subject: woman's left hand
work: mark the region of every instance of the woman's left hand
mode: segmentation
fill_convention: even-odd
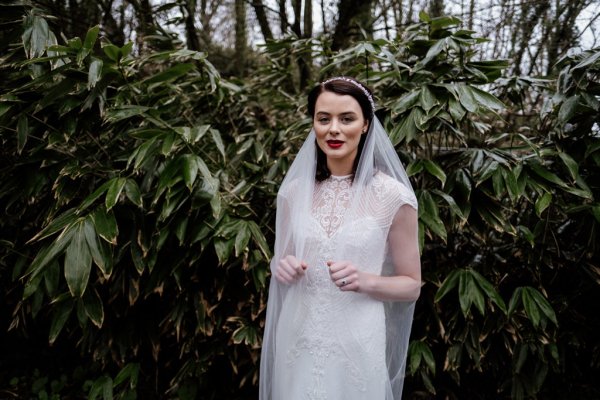
[[[356,266],[349,261],[340,261],[336,262],[332,261],[327,262],[331,279],[342,291],[353,291],[360,292],[366,278],[365,274],[359,270]]]

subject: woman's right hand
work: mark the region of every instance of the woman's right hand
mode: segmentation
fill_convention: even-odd
[[[308,266],[304,261],[299,261],[295,256],[289,255],[279,261],[275,274],[276,279],[281,283],[286,284],[291,284],[295,282],[303,276]]]

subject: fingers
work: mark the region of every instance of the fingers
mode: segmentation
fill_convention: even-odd
[[[277,271],[276,269],[275,275],[276,279],[281,283],[290,284],[294,282],[302,276],[303,276],[308,266],[304,261],[300,262],[294,256],[288,255],[279,261]]]
[[[357,268],[351,263],[347,261],[342,261],[338,262],[328,261],[327,264],[329,268],[330,276],[335,285],[339,287],[343,291],[358,291],[359,287],[359,274]]]

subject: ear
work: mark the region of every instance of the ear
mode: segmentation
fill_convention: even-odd
[[[365,122],[363,128],[362,134],[366,134],[366,133],[368,130],[369,125],[369,121],[365,119]]]

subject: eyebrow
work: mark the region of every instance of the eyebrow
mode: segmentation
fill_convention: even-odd
[[[343,116],[350,115],[357,115],[357,113],[353,111],[347,111],[339,114],[339,115]],[[326,111],[318,111],[317,110],[316,115],[323,114],[327,115],[331,115],[332,114]]]

